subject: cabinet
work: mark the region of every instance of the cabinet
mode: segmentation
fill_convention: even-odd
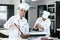
[[[56,28],[59,29],[60,29],[60,2],[56,2]],[[58,35],[59,38],[60,36],[60,32],[57,31]]]
[[[60,30],[60,1],[55,1],[57,2],[54,2],[47,4],[47,10],[51,13],[50,17],[51,21],[51,36],[57,36],[58,31],[57,33],[57,31],[58,27]],[[58,34],[58,35],[59,35],[60,34]]]
[[[14,5],[12,4],[0,4],[0,28],[3,28],[4,23],[12,16],[14,15]]]
[[[47,5],[38,5],[38,6],[37,10],[38,8],[37,12],[37,14],[38,12],[37,17],[40,17],[41,16],[43,11],[46,10],[50,12],[50,16],[49,17],[51,20],[51,27],[50,28],[51,36],[55,37],[59,36],[58,35],[60,35],[60,33],[58,33],[57,30],[58,29],[60,29],[60,1],[54,1],[56,2],[52,2],[45,4]],[[57,36],[57,32],[58,34]]]
[[[56,36],[56,3],[54,2],[50,3],[47,4],[47,9],[49,13],[50,11],[50,16],[49,17],[51,20],[51,25],[50,30],[51,36]]]
[[[47,5],[38,5],[37,10],[37,18],[41,17],[43,13],[44,10],[47,10]]]

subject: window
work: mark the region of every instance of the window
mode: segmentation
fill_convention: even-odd
[[[14,5],[10,5],[9,3],[9,5],[5,4],[0,4],[0,28],[3,28],[4,23],[12,16],[14,15]]]
[[[7,20],[7,6],[0,6],[0,20]]]
[[[6,22],[7,18],[7,6],[0,6],[0,25],[1,27],[3,23],[4,24]]]
[[[37,18],[42,16],[44,10],[47,10],[47,6],[45,5],[38,5],[37,12]]]

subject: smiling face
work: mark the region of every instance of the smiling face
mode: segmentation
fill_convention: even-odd
[[[47,18],[42,18],[43,21],[47,20],[45,19]]]
[[[22,9],[19,9],[19,13],[20,17],[23,17],[25,14],[27,10],[23,9],[25,8],[20,8]]]

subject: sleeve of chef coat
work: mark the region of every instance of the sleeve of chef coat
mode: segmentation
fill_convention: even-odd
[[[36,24],[40,23],[39,22],[39,18],[38,18],[35,23],[34,26],[35,29]]]
[[[46,36],[50,36],[50,29],[51,21],[50,18],[46,24],[46,28],[47,34]]]
[[[4,28],[7,28],[8,29],[13,19],[13,17],[10,17],[8,21],[4,24]]]
[[[26,34],[29,34],[29,25],[26,19],[26,26],[25,31],[26,29]]]
[[[48,18],[47,27],[50,27],[51,23],[51,20],[49,19]]]
[[[48,19],[45,26],[47,27],[45,28],[50,28],[51,22],[51,21],[52,20]]]

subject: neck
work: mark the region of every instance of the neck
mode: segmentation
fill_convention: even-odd
[[[44,21],[47,19],[43,18],[41,19]]]
[[[20,19],[22,19],[22,16],[20,16]]]

